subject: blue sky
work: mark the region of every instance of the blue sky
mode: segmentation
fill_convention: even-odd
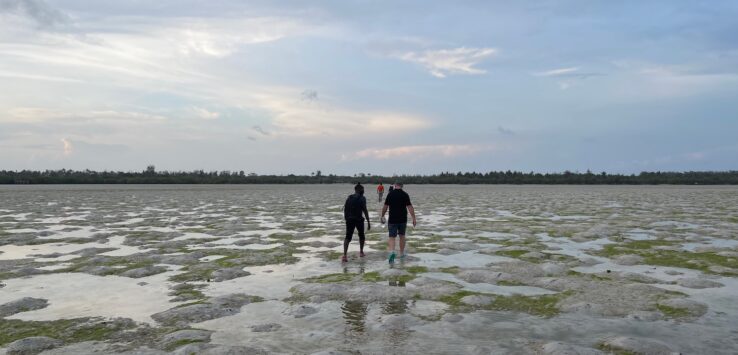
[[[151,163],[161,170],[240,170],[259,173],[358,173],[389,174],[503,170],[541,171],[588,170],[626,173],[661,170],[738,170],[738,1],[448,1],[154,1],[0,0],[0,169],[79,169],[140,170]]]

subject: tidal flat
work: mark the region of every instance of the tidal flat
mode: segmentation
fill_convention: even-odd
[[[359,258],[357,235],[349,248],[349,263],[340,263],[344,231],[342,204],[352,190],[352,185],[91,185],[37,186],[0,186],[0,354],[70,354],[101,353],[160,354],[385,354],[493,354],[735,354],[738,340],[738,188],[718,186],[504,186],[406,185],[418,215],[418,227],[408,229],[408,258],[391,265],[386,261],[386,227],[379,223],[380,204],[370,184],[366,193],[373,228],[367,233],[366,257]]]

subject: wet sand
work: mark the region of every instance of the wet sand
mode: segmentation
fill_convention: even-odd
[[[731,354],[738,348],[738,192],[734,187],[496,186],[407,186],[419,217],[419,227],[408,229],[408,257],[390,266],[386,260],[386,228],[379,224],[377,196],[368,194],[373,229],[367,235],[366,258],[358,258],[358,236],[351,245],[348,264],[339,261],[344,228],[341,209],[351,185],[166,186],[0,186],[0,354],[14,347],[14,341],[37,334],[60,340],[44,353],[126,352],[153,353],[317,353],[323,351],[372,353],[494,353],[591,354],[616,352]]]

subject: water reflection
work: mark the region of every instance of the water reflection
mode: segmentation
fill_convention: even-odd
[[[345,301],[341,308],[346,323],[349,327],[349,331],[357,333],[364,333],[365,331],[366,316],[368,311],[368,305],[364,303],[355,301]]]
[[[382,309],[383,314],[402,314],[407,312],[408,308],[407,301],[403,300],[404,301],[394,301],[383,304]]]

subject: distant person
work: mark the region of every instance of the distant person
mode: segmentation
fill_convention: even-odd
[[[359,183],[354,186],[355,193],[349,196],[346,201],[344,207],[344,216],[346,224],[346,235],[344,240],[342,262],[347,262],[347,251],[355,229],[358,231],[360,246],[360,258],[365,256],[363,250],[365,242],[364,223],[364,216],[366,216],[367,226],[367,230],[370,230],[370,224],[368,212],[364,195],[364,187]]]
[[[382,183],[380,182],[378,186],[377,185],[378,202],[381,202],[384,194],[384,187]]]
[[[403,189],[403,183],[396,182],[388,194],[383,207],[380,220],[384,221],[384,216],[389,208],[388,231],[389,231],[388,248],[389,254],[388,259],[391,264],[395,259],[395,239],[398,235],[400,239],[400,257],[402,260],[406,256],[405,251],[405,239],[407,223],[407,215],[409,210],[412,217],[412,224],[414,228],[417,225],[415,213],[409,195]]]

